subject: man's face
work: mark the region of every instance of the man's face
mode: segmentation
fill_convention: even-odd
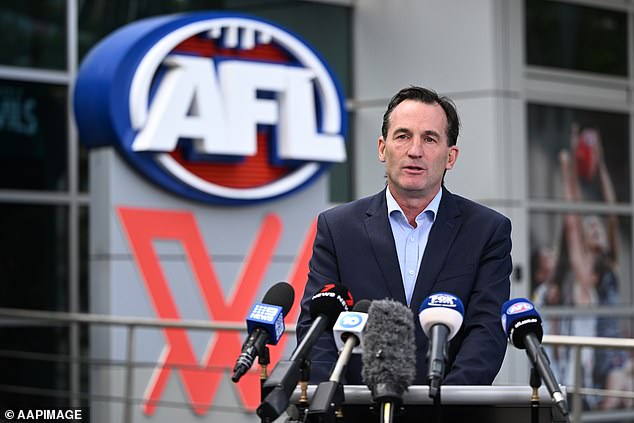
[[[458,155],[458,148],[454,146],[449,147],[446,133],[447,119],[444,111],[440,105],[436,104],[431,105],[412,100],[405,100],[395,107],[390,115],[388,130],[386,139],[380,138],[378,144],[379,160],[386,163],[388,185],[393,195],[397,198],[420,198],[431,199],[440,188],[445,170],[451,169],[454,165]]]

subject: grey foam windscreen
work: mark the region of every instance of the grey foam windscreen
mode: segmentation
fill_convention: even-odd
[[[413,312],[402,303],[392,300],[387,299],[372,301],[368,311],[368,318],[363,339],[362,368],[362,378],[365,384],[375,393],[377,386],[381,385],[381,391],[385,390],[399,396],[411,385],[415,377],[416,371],[415,342]]]

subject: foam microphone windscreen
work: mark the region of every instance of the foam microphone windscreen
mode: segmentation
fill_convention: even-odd
[[[275,284],[267,291],[263,298],[262,303],[266,304],[275,305],[282,307],[282,313],[285,317],[292,307],[295,295],[292,286],[286,282],[281,281]]]
[[[310,309],[311,318],[314,319],[321,315],[325,317],[328,321],[327,328],[329,331],[333,327],[340,313],[351,309],[354,303],[352,296],[348,290],[343,285],[337,284],[327,284],[311,298]]]
[[[543,336],[542,321],[540,316],[532,303],[528,300],[524,298],[515,298],[503,303],[501,320],[504,331],[513,345],[520,349],[525,349],[524,341],[527,334],[531,333],[535,335],[540,343]]]
[[[416,373],[414,322],[411,310],[399,302],[387,299],[372,302],[368,311],[368,320],[365,327],[365,334],[363,338],[362,369],[362,379],[372,392],[374,400],[381,396],[394,397],[400,397],[413,381]]]

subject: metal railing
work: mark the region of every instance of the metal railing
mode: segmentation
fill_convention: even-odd
[[[120,365],[125,368],[125,380],[123,396],[124,407],[123,422],[128,423],[132,421],[133,404],[138,401],[133,398],[133,371],[141,363],[135,363],[135,338],[138,328],[153,328],[157,329],[174,328],[193,330],[226,331],[246,331],[245,323],[232,322],[129,317],[93,314],[41,311],[5,308],[0,308],[0,325],[7,326],[33,324],[51,326],[84,324],[89,325],[117,326],[126,328],[126,349],[124,362],[110,361],[106,363],[73,356],[68,357],[68,364],[78,366],[82,364]],[[572,395],[571,418],[572,423],[596,421],[604,421],[606,413],[595,416],[582,410],[582,395],[593,395],[634,399],[634,392],[596,389],[582,386],[581,369],[581,352],[583,348],[608,348],[634,350],[634,339],[549,335],[544,335],[543,345],[565,346],[573,349],[575,357],[574,382],[573,386],[567,386],[567,392]],[[21,352],[23,359],[46,359],[43,354],[25,352]],[[36,393],[42,389],[23,387],[12,387],[13,392]],[[634,419],[634,409],[625,413],[613,412],[614,417],[630,419]],[[74,396],[84,399],[96,399],[89,393],[81,393],[73,392],[66,396]],[[295,333],[295,324],[290,324],[285,328],[288,333]],[[634,311],[629,309],[618,314],[626,316],[634,316]],[[543,314],[549,316],[562,314],[561,309]],[[100,398],[104,400],[118,400],[113,398]],[[590,310],[580,314],[592,314]],[[0,349],[0,357],[4,355]]]
[[[567,392],[572,395],[571,420],[574,423],[584,421],[590,421],[590,419],[582,419],[582,395],[593,395],[603,397],[616,397],[630,399],[634,399],[634,392],[630,391],[611,390],[582,387],[582,366],[581,353],[583,348],[628,349],[634,351],[634,339],[627,339],[600,337],[566,336],[560,335],[545,335],[542,342],[544,345],[565,346],[572,348],[575,359],[574,378],[574,382],[573,386],[567,386]],[[615,418],[629,418],[634,419],[634,412],[624,415],[621,413],[615,413]],[[607,412],[602,416],[600,421],[605,421]]]

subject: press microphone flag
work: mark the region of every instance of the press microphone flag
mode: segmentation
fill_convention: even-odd
[[[237,382],[251,367],[256,357],[261,354],[266,345],[276,345],[283,333],[285,328],[283,318],[291,309],[294,299],[294,291],[291,285],[285,282],[279,282],[271,287],[264,296],[262,303],[256,303],[252,308],[246,320],[248,336],[242,347],[241,353],[237,359],[233,370],[232,381]]]
[[[396,301],[386,299],[371,302],[363,340],[362,361],[362,379],[370,390],[374,401],[379,404],[380,417],[382,422],[388,422],[392,420],[394,412],[394,408],[399,406],[404,392],[412,384],[416,373],[415,340],[413,315],[410,309]]]
[[[337,348],[341,352],[346,345],[351,345],[348,340],[352,338],[353,346],[351,353],[358,354],[362,353],[362,348],[363,330],[366,324],[368,317],[367,313],[370,307],[371,301],[364,299],[355,304],[352,311],[341,312],[333,327],[333,334]]]
[[[311,298],[310,312],[313,322],[305,335],[288,360],[278,362],[267,381],[263,385],[263,390],[270,391],[255,412],[262,418],[275,419],[288,407],[290,397],[300,378],[301,365],[306,360],[311,349],[326,330],[331,330],[340,313],[349,310],[354,303],[351,294],[343,285],[335,284],[327,284]]]
[[[439,292],[431,295],[424,300],[419,311],[419,319],[422,329],[429,339],[428,348],[428,372],[427,377],[429,384],[429,397],[434,398],[438,395],[441,383],[444,375],[447,358],[447,344],[458,332],[463,322],[464,308],[462,301],[457,296],[444,292]]]
[[[525,349],[531,363],[536,369],[549,392],[553,401],[557,406],[564,416],[569,415],[565,398],[550,367],[548,358],[541,345],[541,341],[543,336],[542,321],[540,316],[531,302],[524,298],[516,298],[505,302],[502,307],[502,311],[501,320],[504,331],[508,338],[511,344],[520,349]]]
[[[361,343],[363,336],[363,330],[367,321],[367,314],[371,301],[363,299],[356,304],[351,312],[341,312],[333,328],[333,334],[340,354],[328,381],[324,381],[319,384],[314,394],[306,415],[307,422],[329,422],[335,420],[335,408],[343,402],[343,391],[340,381],[352,354],[355,353],[360,354],[362,350]]]

